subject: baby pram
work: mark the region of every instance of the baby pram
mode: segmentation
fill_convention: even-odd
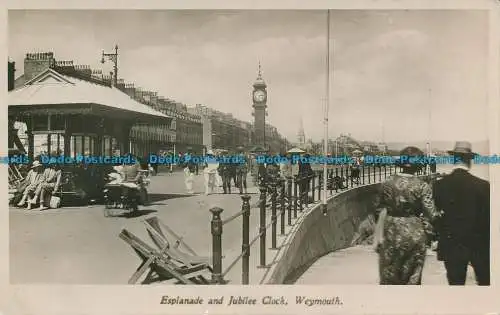
[[[110,216],[121,215],[138,211],[138,207],[140,200],[139,187],[137,184],[129,182],[121,182],[120,175],[116,173],[112,173],[107,176],[112,180],[104,186],[104,205],[105,203],[104,216],[106,217]]]

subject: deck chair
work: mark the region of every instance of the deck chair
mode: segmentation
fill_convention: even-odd
[[[209,262],[211,260],[207,257],[202,257],[196,254],[196,252],[190,247],[174,232],[165,224],[160,221],[158,217],[150,217],[143,221],[146,227],[148,233],[155,245],[160,249],[166,248],[166,252],[173,260],[186,266],[205,265],[208,270],[212,272]],[[181,250],[185,248],[185,251]]]
[[[202,264],[191,266],[184,266],[180,267],[172,262],[171,257],[166,252],[167,246],[159,251],[156,250],[144,242],[139,238],[124,228],[118,236],[132,247],[142,261],[140,265],[128,281],[128,284],[135,284],[142,277],[144,273],[148,272],[142,284],[149,284],[158,281],[163,281],[174,280],[176,284],[210,284],[203,275],[207,273],[206,266]]]

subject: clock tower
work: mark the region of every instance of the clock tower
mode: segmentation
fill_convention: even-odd
[[[267,109],[267,86],[262,77],[261,66],[259,61],[258,75],[256,80],[253,85],[252,98],[253,102],[254,130],[254,136],[253,144],[257,146],[261,146],[267,148],[266,144],[265,133],[265,118],[267,115],[266,107]]]

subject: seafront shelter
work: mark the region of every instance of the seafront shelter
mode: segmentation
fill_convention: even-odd
[[[56,67],[47,69],[28,81],[21,87],[9,92],[8,97],[9,149],[17,149],[27,154],[31,159],[41,153],[51,154],[55,153],[74,157],[78,154],[98,156],[123,155],[131,153],[131,145],[130,132],[134,125],[169,125],[171,121],[170,117],[146,105],[136,101],[115,87],[108,81],[96,79],[73,70],[62,67]],[[19,139],[17,130],[14,126],[15,122],[22,122],[26,124],[27,150]],[[39,141],[38,146],[43,146],[44,150],[36,149],[35,135]]]

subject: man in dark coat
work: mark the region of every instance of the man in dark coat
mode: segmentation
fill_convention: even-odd
[[[231,194],[231,186],[232,170],[234,167],[230,161],[230,157],[226,154],[224,154],[221,158],[220,162],[219,163],[218,172],[221,177],[223,182],[223,186],[224,194]]]
[[[310,162],[310,155],[308,154],[304,154],[304,159],[300,159],[298,162],[299,167],[298,176],[300,195],[300,199],[302,203],[305,203],[309,195],[310,180],[308,177],[314,174]]]
[[[439,235],[438,242],[438,258],[444,262],[447,272],[447,277],[449,285],[465,285],[468,266],[469,262],[473,267],[478,285],[490,285],[490,188],[488,182],[469,173],[472,159],[474,155],[471,150],[471,144],[467,142],[457,142],[453,151],[447,151],[455,157],[455,167],[451,173],[435,183],[433,187],[433,193],[436,207],[442,211],[442,217],[437,229]]]

